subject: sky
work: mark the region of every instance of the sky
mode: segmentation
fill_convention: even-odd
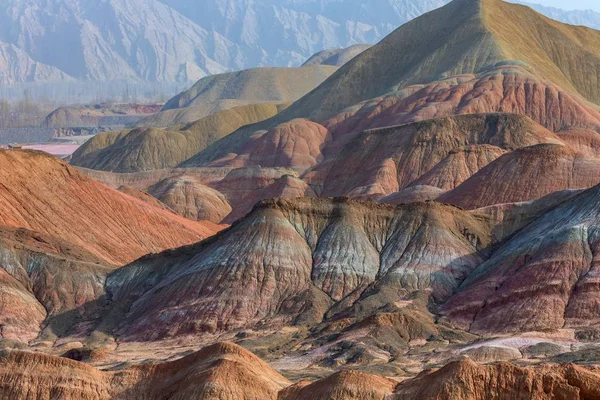
[[[600,12],[600,0],[529,0],[533,3],[537,3],[560,8],[567,10],[580,9],[592,9]]]

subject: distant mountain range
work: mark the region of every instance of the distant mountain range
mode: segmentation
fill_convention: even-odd
[[[0,85],[30,82],[101,81],[174,82],[189,83],[211,74],[262,66],[299,66],[314,54],[325,49],[343,48],[361,43],[374,44],[399,26],[426,12],[446,4],[448,0],[375,0],[367,2],[359,0],[58,0],[0,0]],[[563,22],[600,27],[600,14],[590,11],[567,11],[535,5],[537,10]]]

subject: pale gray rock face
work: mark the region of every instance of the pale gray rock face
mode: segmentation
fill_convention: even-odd
[[[35,81],[58,82],[72,79],[57,68],[40,63],[34,60],[26,53],[14,45],[8,43],[0,42],[0,84],[4,85],[8,84]]]
[[[240,0],[0,0],[0,40],[20,50],[21,55],[12,55],[0,65],[1,82],[8,83],[55,81],[72,77],[76,79],[98,81],[133,80],[148,82],[191,82],[211,74],[262,66],[299,66],[313,54],[324,49],[347,47],[359,43],[375,43],[398,26],[425,12],[445,4],[447,0],[404,0],[350,1]],[[22,68],[27,55],[38,70],[45,64],[54,68],[32,73],[32,67]]]
[[[529,6],[540,13],[558,21],[574,25],[578,25],[587,26],[596,29],[600,29],[600,13],[592,10],[566,10],[518,0],[510,0],[512,2]]]
[[[345,48],[356,44],[377,42],[399,26],[424,13],[445,5],[449,0],[243,0],[161,0],[207,29],[218,33],[241,47],[244,58],[237,67],[260,66],[299,66],[315,53],[325,49]]]
[[[50,65],[75,79],[100,81],[127,80],[158,82],[187,82],[196,80],[207,75],[223,72],[229,68],[211,58],[207,53],[220,54],[226,49],[228,54],[221,59],[227,64],[227,58],[236,52],[236,46],[215,34],[207,31],[167,6],[155,0],[3,0],[0,15],[0,40],[15,46],[39,63]],[[15,70],[5,81],[9,82],[32,81],[48,81],[42,76],[33,76]]]

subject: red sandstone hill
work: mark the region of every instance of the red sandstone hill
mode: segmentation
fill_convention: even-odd
[[[102,371],[83,363],[63,358],[21,351],[0,351],[0,398],[15,400],[43,399],[86,400],[157,400],[161,399],[236,400],[295,400],[304,399],[327,400],[381,400],[392,399],[403,400],[422,399],[426,400],[449,399],[471,400],[488,399],[595,399],[600,397],[600,375],[587,369],[572,364],[520,367],[507,363],[483,366],[468,360],[453,362],[437,370],[429,370],[412,379],[400,383],[385,377],[349,370],[342,371],[314,382],[302,381],[294,385],[253,354],[232,343],[218,343],[175,361],[131,366]]]
[[[0,151],[0,225],[24,228],[57,237],[87,251],[108,264],[123,264],[148,253],[155,252],[197,241],[212,235],[219,230],[219,226],[209,223],[195,223],[104,186],[82,175],[75,169],[44,153],[28,151],[6,151]]]
[[[67,359],[33,353],[14,351],[0,351],[0,398],[15,400],[44,399],[84,400],[98,400],[121,399],[126,400],[180,399],[263,400],[276,399],[279,391],[291,383],[256,356],[240,347],[230,343],[219,343],[188,356],[172,362],[144,364],[116,370],[101,371],[85,364]]]
[[[453,190],[440,196],[437,201],[458,205],[463,208],[472,209],[483,207],[495,204],[510,203],[539,198],[551,193],[568,189],[585,189],[600,183],[600,158],[590,157],[572,150],[566,146],[553,144],[545,144],[522,148],[498,158],[483,168]]]

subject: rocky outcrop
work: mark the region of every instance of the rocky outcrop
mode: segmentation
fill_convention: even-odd
[[[234,400],[242,399],[253,400],[276,400],[279,391],[290,384],[288,381],[256,356],[240,347],[230,343],[220,343],[205,348],[193,354],[175,361],[162,363],[149,363],[111,371],[101,371],[85,364],[67,359],[33,353],[14,351],[0,351],[0,397],[18,400],[59,398],[67,400],[104,400],[115,399],[142,400],[164,399],[167,393],[170,399],[211,399]]]
[[[450,364],[436,371],[427,371],[413,379],[402,383],[393,398],[399,400],[419,399],[430,400],[445,398],[476,399],[524,398],[537,399],[560,398],[576,398],[593,399],[600,396],[599,386],[600,382],[600,376],[583,368],[572,365],[550,365],[539,367],[519,367],[506,363],[502,363],[497,365],[481,366],[471,361],[458,361]]]
[[[116,265],[123,264],[150,252],[154,252],[197,241],[214,234],[219,228],[211,223],[200,224],[190,221],[108,188],[80,174],[73,168],[55,158],[40,152],[30,151],[6,150],[0,152],[0,179],[2,183],[0,199],[0,225],[25,228],[59,238],[77,247],[84,249],[106,263]]]
[[[165,179],[150,187],[149,190],[150,194],[158,199],[176,213],[188,219],[196,221],[207,220],[218,224],[226,217],[230,214],[232,210],[231,206],[223,194],[202,184],[202,182],[193,176],[185,175]]]

